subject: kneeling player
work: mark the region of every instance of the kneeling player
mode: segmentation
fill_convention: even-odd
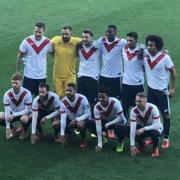
[[[122,107],[120,101],[117,99],[113,97],[109,97],[109,91],[107,88],[103,87],[99,90],[98,94],[98,98],[99,102],[95,105],[94,110],[94,112],[95,122],[91,121],[91,123],[89,126],[89,130],[94,133],[94,131],[97,135],[98,141],[98,143],[96,147],[96,151],[98,151],[98,152],[102,150],[103,143],[102,142],[102,137],[104,134],[105,136],[107,132],[111,132],[111,133],[108,133],[110,137],[112,137],[112,133],[113,131],[118,137],[119,143],[117,147],[116,146],[116,151],[119,152],[123,151],[123,144],[124,132],[126,121],[126,119],[123,113]]]
[[[136,102],[136,106],[131,110],[130,117],[130,140],[131,150],[131,154],[134,155],[140,151],[142,151],[145,146],[146,146],[145,139],[147,137],[151,137],[151,138],[153,145],[152,153],[152,157],[158,157],[159,155],[159,150],[158,145],[160,136],[163,129],[163,127],[160,120],[160,116],[159,111],[157,107],[151,103],[147,103],[147,95],[143,92],[139,92],[141,93],[137,93],[135,101]],[[135,138],[138,144],[138,149],[135,145]]]
[[[6,138],[9,139],[15,135],[15,130],[13,127],[13,123],[20,120],[22,128],[21,129],[20,139],[25,139],[27,136],[27,131],[29,126],[31,122],[30,113],[31,113],[32,97],[30,92],[26,89],[21,86],[22,84],[22,77],[20,73],[17,73],[13,75],[11,79],[11,84],[12,88],[7,91],[4,96],[4,100],[3,100],[5,112],[3,113],[2,111],[0,114],[0,123],[2,126],[6,126]]]
[[[63,105],[64,103],[64,108],[61,108],[61,139],[63,143],[65,139],[65,132],[70,138],[72,135],[72,129],[77,128],[78,131],[80,131],[81,137],[80,147],[83,148],[84,148],[87,146],[85,138],[86,132],[86,124],[88,120],[91,116],[91,113],[88,100],[87,99],[85,96],[78,93],[76,93],[76,87],[74,83],[68,83],[66,89],[66,95],[62,100]],[[66,117],[62,114],[66,113],[67,117]]]
[[[60,107],[60,103],[61,104],[58,96],[54,93],[49,91],[49,85],[45,83],[41,83],[39,86],[39,95],[33,100],[32,111],[32,128],[31,143],[34,144],[36,143],[36,140],[38,140],[44,135],[43,132],[41,125],[45,123],[48,119],[52,119],[52,124],[54,128],[55,134],[55,141],[59,134],[59,126],[60,122],[59,118],[60,110],[59,112]]]

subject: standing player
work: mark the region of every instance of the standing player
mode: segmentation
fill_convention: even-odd
[[[79,45],[78,51],[79,59],[80,59],[78,75],[77,84],[77,92],[86,96],[92,108],[95,104],[97,100],[97,91],[99,75],[100,67],[100,54],[99,49],[95,48],[93,45],[93,40],[92,42],[93,34],[90,30],[84,30],[82,33],[82,43],[80,47]]]
[[[72,33],[72,29],[71,26],[64,26],[61,31],[61,36],[57,36],[53,37],[52,41],[54,48],[54,60],[53,75],[53,79],[55,87],[56,92],[62,99],[65,95],[65,89],[67,84],[71,82],[75,83],[76,79],[76,47],[79,42],[80,44],[81,39],[76,37],[71,37]]]
[[[6,138],[9,139],[12,137],[13,137],[13,126],[12,124],[17,121],[20,121],[23,128],[21,134],[19,138],[21,139],[25,139],[27,136],[27,131],[29,126],[31,122],[30,113],[31,113],[32,97],[30,92],[26,89],[21,86],[22,82],[22,77],[20,73],[17,73],[12,76],[11,81],[12,88],[7,91],[4,95],[4,100],[3,100],[5,112],[3,114],[1,111],[0,119],[1,125],[6,126]]]
[[[59,126],[60,122],[59,117],[60,110],[59,112],[60,106],[60,101],[58,95],[50,91],[49,90],[49,85],[45,83],[40,83],[39,88],[39,95],[33,100],[32,111],[32,128],[31,143],[33,144],[37,143],[35,142],[40,139],[43,135],[43,131],[41,125],[45,123],[48,119],[52,119],[52,124],[54,129],[55,135],[55,141],[57,141],[59,133],[60,133]]]
[[[121,84],[121,80],[123,73],[123,68],[122,51],[123,47],[127,44],[127,41],[124,39],[116,37],[117,29],[118,28],[114,25],[110,25],[108,27],[107,26],[106,35],[100,38],[97,42],[97,46],[99,46],[102,54],[102,66],[100,71],[100,75],[99,86],[102,87],[106,87],[111,91],[111,95],[110,96],[120,99],[121,94],[120,93]]]
[[[143,59],[143,52],[144,46],[141,44],[137,43],[138,35],[136,32],[130,32],[126,34],[127,38],[127,44],[123,49],[123,53],[124,67],[124,71],[122,81],[122,104],[124,113],[127,119],[129,116],[129,108],[133,106],[135,106],[135,98],[137,93],[139,92],[143,92],[144,90],[144,78]]]
[[[24,39],[20,46],[17,61],[17,65],[16,67],[17,71],[20,71],[21,64],[24,64],[24,72],[23,87],[27,88],[31,92],[33,96],[37,96],[38,94],[38,89],[40,82],[46,82],[46,66],[47,56],[48,52],[53,52],[52,45],[49,39],[43,35],[45,30],[45,24],[41,22],[39,22],[35,24],[34,35],[32,35]],[[25,60],[22,59],[24,58]]]
[[[175,91],[176,81],[176,71],[173,63],[169,55],[165,54],[161,51],[164,45],[163,40],[160,36],[154,35],[150,35],[146,37],[146,45],[148,50],[148,54],[144,59],[144,63],[147,80],[148,86],[148,102],[150,102],[156,105],[159,109],[161,113],[163,118],[164,136],[163,142],[162,144],[162,148],[166,149],[170,147],[169,141],[170,123],[170,119],[169,114],[170,116],[169,96],[172,97]],[[169,72],[170,74],[172,83],[169,86]]]
[[[110,94],[108,89],[102,87],[101,89],[100,87],[98,94],[98,98],[99,102],[95,105],[94,109],[95,123],[91,121],[91,123],[89,127],[90,131],[97,131],[92,133],[98,134],[97,135],[98,141],[98,143],[96,147],[96,151],[100,152],[101,151],[103,146],[102,141],[102,135],[105,134],[106,134],[107,130],[115,130],[115,134],[118,136],[119,142],[118,146],[116,147],[116,151],[119,152],[123,151],[123,144],[124,132],[125,128],[126,120],[125,116],[124,116],[121,104],[119,100],[113,97],[109,97],[109,93]],[[113,131],[108,131],[111,132]]]
[[[158,108],[153,104],[151,103],[147,103],[147,95],[143,92],[139,92],[136,96],[135,103],[136,101],[136,106],[131,110],[130,117],[130,135],[131,155],[135,155],[146,146],[145,141],[144,141],[146,137],[151,137],[153,145],[152,156],[153,157],[158,157],[159,155],[159,150],[158,145],[160,136],[163,129],[163,127],[160,120],[160,116]],[[139,146],[138,149],[135,145],[135,137]]]
[[[81,137],[80,146],[81,148],[85,148],[87,145],[85,138],[86,132],[86,122],[91,118],[91,114],[88,100],[87,99],[85,96],[78,93],[76,93],[76,87],[74,83],[68,83],[66,89],[66,96],[62,99],[62,103],[63,103],[65,107],[62,106],[61,110],[61,114],[62,114],[66,113],[67,117],[67,118],[61,116],[61,138],[62,142],[64,142],[65,136],[65,129],[66,127],[66,132],[71,138],[71,130],[75,128],[76,128],[80,131]]]

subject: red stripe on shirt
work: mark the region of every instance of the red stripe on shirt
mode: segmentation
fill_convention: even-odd
[[[68,110],[74,114],[76,114],[81,104],[81,102],[83,98],[82,97],[78,97],[78,98],[73,108],[65,98],[62,102]]]
[[[150,116],[153,109],[154,108],[150,106],[146,112],[144,118],[142,115],[141,116],[139,111],[136,107],[134,110],[135,113],[137,118],[138,119],[140,123],[145,125],[147,122]]]
[[[85,59],[87,60],[95,53],[97,49],[94,47],[92,47],[87,53],[84,48],[81,48],[80,50]]]
[[[27,93],[27,91],[23,91],[20,95],[18,99],[16,100],[14,96],[11,91],[6,95],[8,95],[11,101],[17,106],[19,106],[23,100],[25,96]]]
[[[131,61],[136,55],[137,57],[137,53],[133,52],[134,53],[130,53],[128,49],[128,46],[125,46],[125,50],[128,60]]]
[[[102,116],[108,117],[112,111],[113,107],[115,103],[115,101],[111,101],[107,110],[105,112],[100,105],[96,105],[98,106],[96,107]]]
[[[165,54],[160,54],[152,63],[149,55],[147,56],[146,57],[148,63],[151,70],[165,57]]]
[[[122,111],[115,114],[119,115],[123,113],[123,111]]]
[[[102,39],[102,41],[107,51],[109,52],[118,44],[120,40],[113,41],[111,44],[108,44],[105,37]]]
[[[159,116],[155,117],[152,118],[154,119],[159,119],[161,117]]]
[[[50,41],[47,39],[46,39],[38,46],[36,45],[34,41],[30,38],[26,39],[26,40],[29,44],[34,50],[38,55],[42,50]]]

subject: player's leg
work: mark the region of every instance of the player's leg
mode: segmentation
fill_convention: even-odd
[[[4,112],[0,112],[0,125],[4,127],[6,127],[5,116]]]
[[[86,126],[90,133],[96,134],[96,126],[94,118],[93,119],[86,121]]]
[[[149,137],[150,137],[152,141],[153,146],[152,151],[152,152],[151,156],[154,157],[158,157],[160,154],[158,144],[159,144],[160,136],[160,132],[156,130],[151,130],[146,132],[148,138]]]
[[[110,91],[110,96],[114,97],[118,99],[121,99],[121,78],[108,78],[101,76],[100,75],[99,86],[100,87],[107,87]]]
[[[81,148],[83,148],[87,147],[86,138],[86,120],[81,121],[77,122],[77,127],[80,132],[81,136],[80,145]]]
[[[81,94],[82,94],[87,97],[87,90],[85,86],[85,83],[86,79],[83,75],[83,77],[78,77],[77,80],[77,92]]]
[[[115,133],[118,138],[118,142],[119,142],[116,148],[116,152],[122,152],[124,147],[124,142],[123,142],[125,137],[129,137],[130,133],[130,126],[126,125],[124,125],[117,123],[119,124],[114,125],[114,129]]]
[[[87,77],[85,83],[85,84],[87,91],[87,96],[86,96],[90,104],[91,110],[91,114],[93,118],[94,116],[93,112],[94,106],[97,102],[98,83],[97,80],[90,77]]]
[[[156,94],[155,90],[149,87],[148,86],[147,95],[147,102],[155,104],[157,107],[157,103]]]
[[[32,119],[32,115],[30,113],[29,115],[25,115],[20,117],[21,127],[20,125],[21,131],[20,129],[21,132],[19,133],[21,133],[19,137],[21,139],[26,139],[28,136],[28,129],[31,124]]]
[[[169,140],[170,128],[170,120],[171,122],[170,115],[170,106],[168,92],[167,90],[163,91],[158,91],[156,92],[157,94],[156,98],[158,103],[157,104],[158,108],[159,108],[162,115],[163,121],[163,130],[164,128],[163,137],[164,135],[163,139],[162,148],[166,149],[169,148],[170,144]]]
[[[42,127],[42,123],[41,122],[42,118],[44,118],[46,116],[50,114],[50,112],[43,109],[38,109],[38,116],[37,121],[36,132],[37,140],[39,140],[43,138],[44,136],[44,135]]]
[[[58,96],[62,98],[63,96],[64,98],[64,84],[63,86],[64,83],[62,79],[57,77],[54,77],[53,81],[54,81],[55,92],[59,95]]]
[[[52,120],[52,125],[54,130],[54,134],[55,138],[54,137],[55,142],[60,142],[60,121],[59,117],[54,117]]]
[[[133,100],[135,104],[135,99],[132,99],[132,90],[131,86],[124,84],[122,84],[122,89],[121,91],[122,95],[121,93],[122,97],[121,95],[122,99],[121,97],[122,103],[123,111],[126,118],[128,119],[129,115],[129,109],[132,103]]]

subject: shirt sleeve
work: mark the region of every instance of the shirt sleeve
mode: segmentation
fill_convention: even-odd
[[[101,121],[97,120],[95,121],[96,125],[96,129],[98,142],[98,146],[102,148],[102,128]]]
[[[20,52],[25,53],[27,52],[27,43],[25,38],[20,45],[19,50]]]
[[[5,115],[6,129],[9,129],[10,128],[10,124],[9,121],[7,121],[9,114],[10,116],[11,111],[9,99],[6,93],[3,98],[3,102],[4,106]]]
[[[131,109],[130,114],[130,145],[135,145],[135,141],[136,129],[137,123],[136,118],[136,114],[134,113],[134,109],[135,108]]]
[[[39,107],[39,103],[38,102],[39,96],[37,96],[33,101],[32,106],[32,110],[37,111]]]
[[[131,146],[135,145],[135,141],[136,131],[137,122],[133,120],[130,119],[130,144]]]
[[[83,40],[81,38],[77,38],[77,42],[78,44]]]
[[[32,113],[32,134],[35,134],[36,132],[37,121],[38,115],[38,111],[37,110],[33,110]]]
[[[121,103],[119,101],[115,103],[116,115],[116,117],[119,117],[119,122],[123,123],[124,125],[127,121],[124,115]]]
[[[53,44],[51,40],[49,43],[49,48],[48,52],[51,53],[54,51]]]
[[[99,110],[95,107],[97,106],[95,105],[94,109],[94,113],[96,128],[97,138],[98,142],[98,146],[101,147],[102,147],[102,129],[101,118]]]
[[[169,55],[166,55],[166,59],[165,63],[166,69],[171,70],[172,68],[173,66],[174,68],[174,65]]]
[[[93,46],[98,49],[100,48],[101,38],[100,39],[93,41]]]
[[[134,121],[136,121],[136,114],[134,112],[134,107],[130,112],[130,117],[129,118]]]
[[[94,108],[94,116],[96,120],[100,120],[101,118],[99,110],[96,108],[96,105]]]
[[[65,135],[66,122],[67,118],[66,109],[63,103],[61,103],[60,112],[60,128],[61,132],[60,130],[60,135]]]

